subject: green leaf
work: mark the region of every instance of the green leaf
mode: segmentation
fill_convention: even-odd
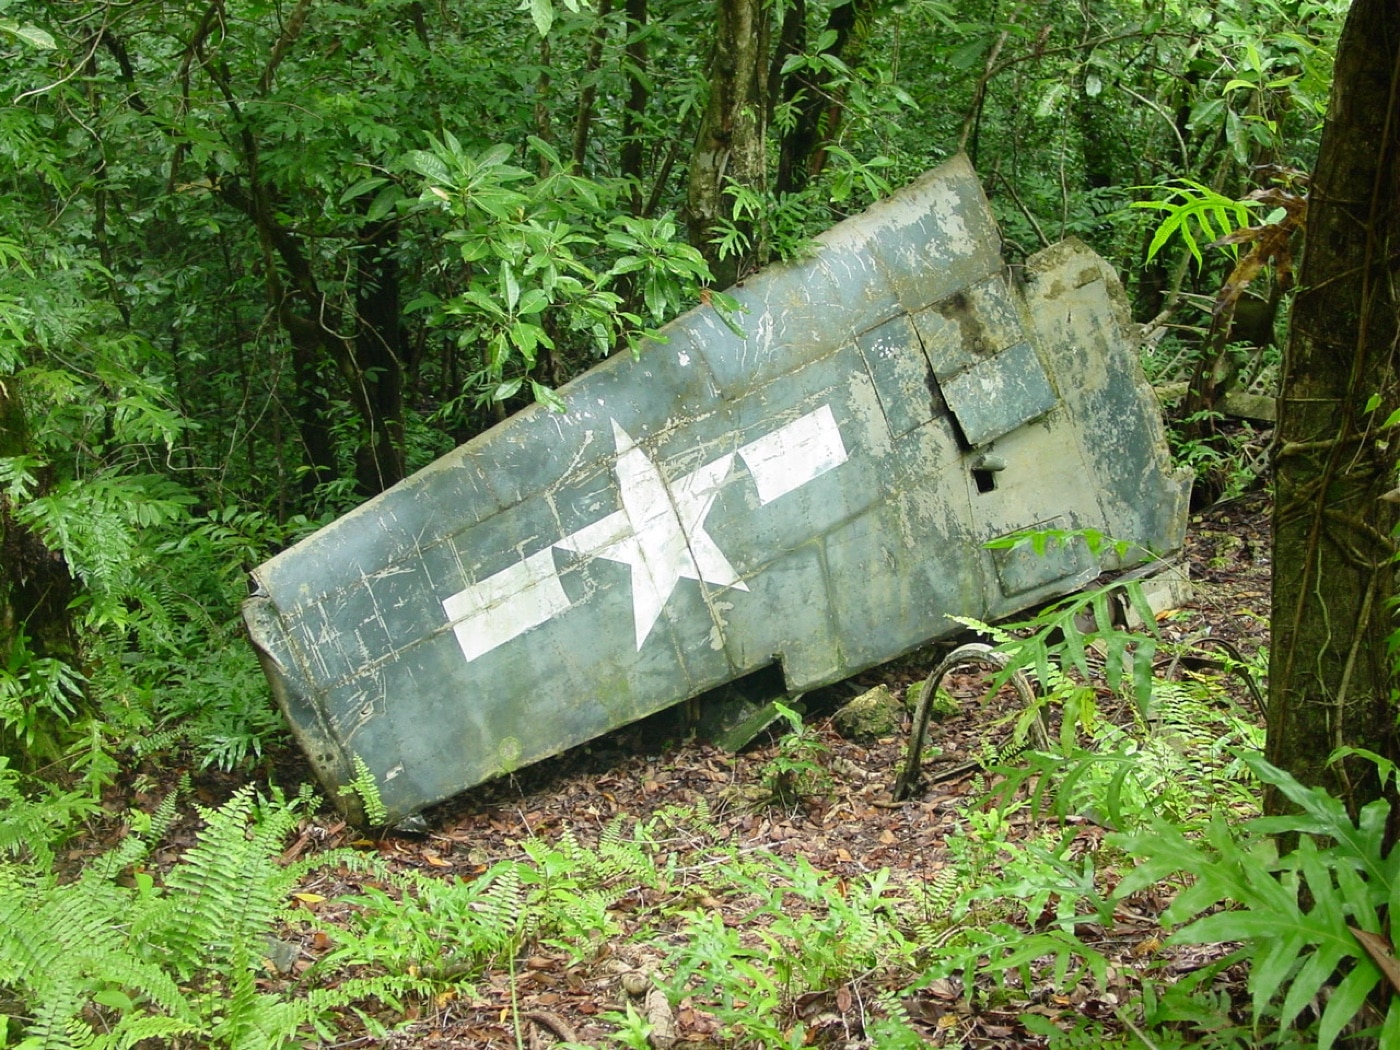
[[[372,176],[360,180],[349,187],[341,194],[338,203],[343,204],[385,184],[389,180],[378,176]]]
[[[979,37],[955,50],[948,58],[949,63],[954,69],[963,70],[969,69],[985,55],[992,42],[992,37],[988,34]]]
[[[1062,81],[1055,81],[1050,83],[1037,104],[1034,115],[1038,118],[1044,118],[1053,115],[1058,109],[1061,102],[1069,92],[1069,85]]]
[[[502,260],[499,269],[499,276],[500,284],[505,296],[506,308],[507,312],[513,312],[519,300],[520,288],[513,269],[507,261]]]
[[[550,411],[563,413],[566,409],[566,405],[554,390],[532,379],[530,384],[536,401],[546,406]]]
[[[541,312],[550,305],[550,299],[541,289],[532,287],[525,290],[521,295],[516,312],[518,316],[527,316]]]
[[[443,186],[450,187],[454,185],[447,166],[441,158],[435,154],[427,151],[414,150],[405,155],[405,162],[411,169],[430,181]]]
[[[1241,116],[1233,110],[1226,110],[1226,139],[1232,149],[1236,161],[1243,167],[1248,167],[1249,161],[1250,139],[1244,127]]]
[[[22,25],[11,20],[5,19],[0,19],[0,31],[12,35],[34,47],[44,50],[54,50],[57,46],[53,37],[46,31],[31,24]]]
[[[547,36],[551,29],[555,18],[554,8],[551,0],[525,0],[521,9],[528,9],[540,36]]]
[[[1400,1046],[1400,996],[1391,996],[1385,1020],[1381,1028],[1377,1046],[1390,1047]]]
[[[523,378],[517,377],[502,382],[496,387],[492,394],[492,401],[503,401],[515,395],[519,390],[523,383]]]
[[[126,995],[118,989],[105,989],[92,995],[93,1001],[101,1005],[123,1012],[130,1010],[134,1005],[133,1001]]]
[[[780,75],[785,76],[791,74],[795,70],[803,68],[809,64],[809,60],[805,54],[799,53],[794,53],[787,56],[780,69]]]
[[[1280,1025],[1287,1027],[1332,978],[1340,961],[1351,953],[1345,950],[1345,946],[1335,945],[1324,945],[1310,955],[1289,983],[1288,990],[1278,1016]],[[1372,984],[1379,975],[1372,964]],[[1277,985],[1269,985],[1260,980],[1263,987],[1277,988]]]
[[[613,265],[610,271],[611,275],[622,275],[642,270],[646,265],[645,261],[636,255],[626,255],[619,258]]]
[[[527,368],[531,368],[535,365],[537,358],[537,347],[543,338],[543,331],[538,326],[526,322],[516,321],[510,327],[510,339],[519,351],[526,364]]]
[[[371,203],[366,213],[366,220],[372,223],[378,221],[392,211],[397,204],[404,196],[402,189],[396,184],[391,184],[386,186],[379,192]]]
[[[1147,260],[1151,261],[1171,237],[1176,230],[1182,228],[1181,219],[1177,216],[1169,216],[1158,228],[1149,245],[1147,253]],[[1193,241],[1191,241],[1188,234],[1186,238],[1190,249],[1198,264],[1201,262],[1201,256]]]
[[[1362,1008],[1372,990],[1380,981],[1382,975],[1373,962],[1363,955],[1357,960],[1353,969],[1335,988],[1327,1000],[1318,1028],[1318,1050],[1329,1050],[1342,1030]],[[1396,1014],[1396,1005],[1400,1000],[1391,995],[1390,1015]],[[1393,1046],[1395,1042],[1387,1042],[1383,1039],[1376,1046]],[[1386,1021],[1386,1028],[1393,1027],[1389,1015]]]

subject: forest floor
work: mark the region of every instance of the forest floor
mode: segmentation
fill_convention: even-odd
[[[908,728],[866,744],[845,739],[833,728],[832,713],[849,699],[881,683],[899,694],[927,674],[946,650],[929,649],[804,698],[808,727],[830,777],[830,791],[785,804],[761,801],[781,737],[765,734],[738,755],[678,739],[676,721],[660,718],[639,724],[469,792],[428,812],[425,833],[366,838],[343,824],[329,806],[307,820],[286,857],[350,846],[377,855],[390,869],[450,880],[471,880],[499,860],[522,857],[525,842],[556,841],[566,832],[588,847],[617,819],[641,821],[665,807],[700,807],[729,847],[807,860],[820,873],[851,883],[887,867],[892,879],[927,880],[946,864],[949,835],[980,805],[986,777],[972,766],[1007,729],[994,727],[997,711],[980,702],[982,679],[973,675],[949,677],[949,692],[964,701],[964,711],[932,726],[921,791],[907,803],[895,803],[891,790],[907,746]],[[664,935],[640,942],[633,932],[655,927],[667,908],[713,909],[728,928],[742,928],[750,911],[741,896],[715,898],[696,885],[658,889],[640,886],[610,913],[621,931],[583,960],[544,945],[527,946],[521,958],[462,989],[408,1005],[408,1016],[382,1017],[395,1031],[373,1038],[350,1019],[342,1046],[502,1048],[551,1045],[564,1038],[601,1048],[615,1027],[605,1016],[641,999],[628,1000],[626,975],[652,971],[666,954]],[[1203,949],[1164,947],[1158,915],[1167,902],[1147,894],[1117,908],[1112,925],[1078,930],[1112,961],[1110,987],[1040,988],[1017,1003],[969,995],[958,980],[937,980],[903,1000],[910,1020],[932,1045],[979,1047],[1044,1046],[1018,1019],[1031,1010],[1057,1021],[1066,1015],[1110,1020],[1130,989],[1130,975],[1148,960],[1185,973],[1202,965]],[[1267,499],[1254,494],[1192,514],[1185,552],[1195,593],[1189,603],[1158,618],[1165,641],[1222,638],[1249,660],[1267,644],[1270,548]],[[377,884],[364,875],[331,865],[303,887],[304,905],[318,921],[283,933],[300,954],[283,975],[269,970],[267,985],[286,987],[333,946],[335,929],[353,907],[336,899]],[[796,997],[787,1007],[815,1045],[862,1047],[862,1007],[879,991],[874,975]],[[722,1046],[714,1020],[700,999],[673,1004],[676,1047]],[[290,793],[306,772],[294,748],[273,755],[274,779]],[[207,773],[196,776],[196,792],[205,803],[222,802],[241,780]],[[1099,822],[1071,817],[1076,842],[1089,850],[1108,832]],[[681,869],[703,863],[682,842],[673,847]],[[193,824],[171,844],[169,858],[193,838]],[[1236,680],[1230,688],[1246,709],[1254,705]],[[1016,817],[1028,835],[1036,830],[1025,812]],[[1099,701],[1111,716],[1114,698]]]

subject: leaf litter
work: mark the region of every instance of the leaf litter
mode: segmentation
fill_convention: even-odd
[[[826,790],[781,803],[764,790],[765,774],[784,745],[776,731],[735,755],[687,739],[680,715],[664,713],[460,796],[426,813],[426,834],[366,834],[345,824],[328,805],[306,820],[282,856],[283,864],[349,846],[379,860],[384,877],[333,864],[316,871],[298,888],[277,939],[293,948],[291,965],[269,968],[262,986],[289,994],[338,945],[358,906],[347,901],[374,888],[393,897],[399,875],[469,885],[503,861],[526,861],[528,844],[556,844],[566,837],[593,850],[611,828],[699,808],[709,826],[688,835],[683,825],[666,829],[663,881],[639,880],[606,907],[610,931],[585,950],[529,937],[456,984],[449,965],[438,973],[434,993],[339,1015],[341,1046],[420,1047],[616,1046],[621,1020],[632,1014],[652,1029],[651,1045],[698,1049],[763,1044],[735,1036],[698,983],[690,995],[660,995],[666,962],[700,917],[738,934],[757,964],[773,966],[754,896],[715,876],[728,858],[760,854],[809,866],[838,895],[887,868],[891,884],[935,885],[941,872],[956,873],[950,839],[965,831],[970,814],[985,813],[990,776],[980,764],[1008,739],[1020,704],[1009,687],[988,698],[982,672],[952,673],[944,683],[958,710],[933,723],[924,750],[924,783],[913,799],[897,804],[890,793],[908,742],[908,716],[900,731],[864,744],[840,737],[831,716],[847,700],[881,683],[901,696],[937,663],[944,650],[931,648],[804,698],[811,749],[829,776]],[[1081,921],[1074,932],[1107,959],[1105,984],[1084,978],[1063,986],[1031,966],[1025,985],[994,988],[976,971],[929,978],[875,966],[790,995],[779,1006],[784,1034],[806,1046],[876,1047],[870,1025],[893,1001],[928,1046],[981,1048],[1045,1046],[1034,1017],[1071,1032],[1084,1018],[1113,1025],[1149,967],[1168,977],[1194,974],[1222,961],[1219,948],[1167,945],[1158,917],[1170,902],[1170,891],[1156,886],[1115,905],[1110,922]],[[1268,507],[1262,495],[1250,495],[1195,514],[1185,547],[1196,595],[1159,624],[1167,641],[1219,638],[1247,659],[1267,644],[1269,569]],[[130,781],[142,790],[108,799],[108,812],[152,807],[183,771],[147,769]],[[1101,852],[1107,828],[1092,815],[1068,814],[1060,832],[1071,860]],[[310,773],[288,743],[269,754],[268,778],[292,794]],[[220,803],[247,777],[190,770],[198,801]],[[1006,840],[1035,840],[1053,818],[1022,808],[1006,817]],[[63,862],[76,868],[125,832],[114,825],[70,845]],[[192,842],[198,825],[191,817],[177,826],[152,862],[172,864]],[[1131,723],[1130,701],[1098,690],[1101,717]],[[1244,973],[1227,966],[1215,980],[1228,996],[1244,1001]],[[1056,915],[1026,918],[1026,933],[1050,928]],[[1097,873],[1107,888],[1117,879],[1111,866]],[[1236,682],[1230,686],[1242,707],[1251,704]],[[788,895],[792,907],[818,907]]]

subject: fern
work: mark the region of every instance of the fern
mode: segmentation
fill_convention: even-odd
[[[1400,914],[1400,849],[1384,854],[1384,832],[1390,806],[1384,798],[1366,805],[1353,823],[1341,802],[1318,788],[1308,788],[1258,757],[1244,758],[1259,779],[1276,787],[1302,811],[1295,815],[1255,819],[1236,829],[1217,817],[1207,829],[1203,845],[1188,840],[1176,826],[1157,820],[1149,831],[1119,839],[1139,860],[1138,867],[1124,879],[1116,894],[1123,897],[1180,871],[1193,879],[1163,916],[1170,923],[1188,923],[1172,936],[1177,943],[1246,942],[1255,1024],[1271,1022],[1287,1030],[1327,984],[1331,986],[1315,1032],[1320,1050],[1328,1050],[1361,1009],[1372,991],[1386,979],[1352,930],[1383,937],[1382,914]],[[1381,1045],[1395,1045],[1400,1036],[1400,999],[1391,998],[1381,1033]],[[1281,832],[1301,835],[1296,848],[1279,857],[1270,837]],[[1234,905],[1228,910],[1214,911],[1222,902]]]
[[[166,907],[147,915],[169,955],[169,962],[183,977],[190,977],[210,955],[229,958],[232,967],[251,962],[249,942],[270,932],[282,898],[289,889],[280,870],[270,863],[291,823],[291,816],[259,826],[252,821],[256,799],[252,787],[245,787],[219,810],[198,809],[206,824],[196,844],[166,878]]]
[[[281,868],[276,857],[308,794],[289,803],[277,796],[263,801],[247,788],[219,809],[200,809],[206,824],[195,846],[175,865],[163,885],[138,868],[129,887],[114,881],[142,859],[175,817],[175,797],[165,800],[150,818],[132,820],[139,831],[90,865],[79,880],[60,886],[52,873],[16,863],[0,863],[0,990],[23,1005],[27,1014],[21,1046],[31,1048],[131,1047],[142,1041],[189,1037],[198,1045],[267,1050],[288,1045],[300,1029],[374,984],[358,983],[293,1000],[258,990],[263,952],[293,885],[315,863],[349,863],[340,853]]]
[[[340,788],[340,795],[358,800],[364,821],[371,827],[382,827],[387,823],[388,815],[375,777],[362,757],[357,754],[352,757],[355,775],[350,781]]]
[[[654,885],[656,869],[654,858],[641,832],[640,826],[634,826],[630,834],[624,830],[625,824],[619,817],[607,824],[601,836],[597,854],[594,860],[594,870],[601,881],[609,883],[619,879],[627,879],[633,887],[637,884]]]
[[[163,1025],[171,1031],[192,1031],[196,1026],[195,1012],[173,978],[156,964],[143,958],[133,948],[121,923],[131,905],[130,893],[116,886],[86,879],[66,886],[56,886],[52,877],[33,878],[0,887],[0,985],[20,992],[22,1000],[35,1004],[25,1046],[61,1048],[89,1046],[97,1036],[82,1018],[94,996],[104,989],[121,989],[122,999],[147,1004],[147,1015],[164,1017]],[[150,1006],[163,1012],[149,1015]]]
[[[487,935],[480,938],[481,947],[489,945],[495,950],[514,949],[531,933],[542,918],[539,912],[527,909],[523,864],[506,863],[498,866],[498,873],[478,900],[475,911],[483,921],[477,932]]]
[[[77,822],[98,809],[98,804],[84,791],[65,792],[51,786],[31,797],[25,793],[20,775],[9,767],[8,759],[0,754],[0,857],[31,860],[40,870],[50,868],[54,859],[54,852]]]
[[[1135,187],[1139,189],[1167,190],[1165,198],[1160,200],[1135,201],[1132,208],[1156,210],[1165,214],[1148,247],[1147,260],[1151,261],[1173,236],[1179,235],[1199,267],[1204,264],[1198,238],[1203,237],[1209,242],[1218,242],[1228,234],[1250,224],[1253,201],[1238,201],[1223,195],[1195,180],[1180,177],[1163,187]]]
[[[479,976],[494,958],[517,953],[529,930],[543,917],[528,905],[523,864],[502,861],[471,883],[444,882],[410,871],[384,880],[398,895],[372,885],[359,894],[343,900],[356,908],[347,926],[327,929],[339,946],[321,958],[312,970],[316,973],[355,971],[368,967],[379,972],[362,986],[363,993],[393,1001],[407,995],[426,997],[446,987],[467,984]]]

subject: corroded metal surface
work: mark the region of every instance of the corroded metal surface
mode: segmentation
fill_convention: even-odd
[[[994,619],[1078,587],[1118,558],[1071,541],[1042,558],[1025,547],[988,551],[983,543],[1024,529],[1090,529],[1159,552],[1181,545],[1187,482],[1170,468],[1156,405],[1140,373],[1123,296],[1109,266],[1082,245],[1067,242],[1032,258],[1014,283],[981,189],[967,163],[959,158],[822,236],[812,260],[768,269],[732,292],[746,308],[739,337],[706,307],[667,326],[668,343],[606,361],[562,390],[567,412],[527,409],[258,568],[245,618],[277,697],[318,774],[333,794],[352,778],[355,756],[373,773],[392,819],[776,662],[794,691],[832,682],[956,629],[950,614]]]

